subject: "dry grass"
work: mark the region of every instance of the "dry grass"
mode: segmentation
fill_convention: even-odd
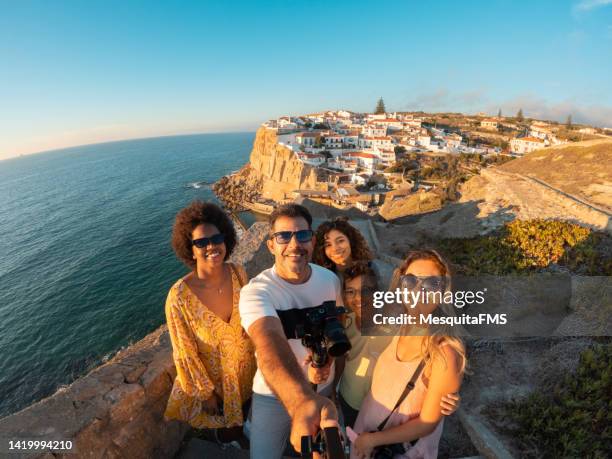
[[[503,165],[499,168],[505,171],[517,173],[537,178],[563,191],[581,198],[612,211],[612,140],[603,139],[576,143],[539,150]]]

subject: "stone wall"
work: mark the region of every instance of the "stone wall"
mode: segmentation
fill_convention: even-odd
[[[168,331],[164,325],[137,343],[120,352],[109,362],[97,368],[67,387],[17,413],[0,420],[0,438],[46,439],[68,439],[74,442],[77,457],[90,458],[115,457],[145,458],[156,457],[172,457],[177,450],[187,429],[181,422],[164,422],[163,415],[168,397],[176,372],[172,359],[172,351]],[[52,457],[39,454],[30,457]]]
[[[77,454],[64,455],[69,458],[171,458],[176,453],[188,428],[186,424],[177,421],[165,422],[163,415],[176,372],[172,358],[172,347],[165,324],[135,344],[118,353],[114,358],[73,383],[69,386],[15,414],[0,419],[0,439],[54,439],[73,440]],[[232,261],[245,267],[250,278],[269,266],[274,262],[264,243],[269,230],[268,223],[257,222],[245,233],[232,256]],[[27,457],[55,457],[49,453],[37,453]]]

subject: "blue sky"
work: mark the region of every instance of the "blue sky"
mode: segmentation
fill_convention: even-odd
[[[574,120],[612,127],[612,0],[536,1],[385,1],[183,2],[87,1],[0,1],[0,158],[74,145],[129,138],[187,133],[253,130],[264,120],[277,116],[337,108],[370,112],[379,96],[384,97],[388,110],[460,111],[470,113],[482,111],[514,114],[520,106],[527,116],[564,120],[570,112]]]

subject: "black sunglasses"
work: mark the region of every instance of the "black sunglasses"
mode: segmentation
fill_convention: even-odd
[[[437,276],[417,276],[410,274],[406,275],[402,275],[400,278],[400,284],[403,289],[414,290],[419,284],[424,290],[431,291],[437,291],[442,290],[445,284],[445,278]]]
[[[299,243],[306,243],[311,242],[313,235],[313,231],[309,229],[308,230],[290,231],[283,231],[277,232],[272,234],[272,236],[278,244],[289,244],[294,235]]]
[[[224,234],[220,233],[214,235],[210,237],[206,237],[193,240],[192,244],[199,248],[206,248],[209,244],[218,245],[224,242]]]

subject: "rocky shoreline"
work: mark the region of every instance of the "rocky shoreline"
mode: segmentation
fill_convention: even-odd
[[[228,176],[224,176],[212,185],[212,189],[215,194],[228,210],[235,212],[239,212],[246,209],[244,205],[245,202],[256,202],[260,195],[261,186],[259,181],[249,180],[250,176],[250,165],[246,164],[238,173]]]

